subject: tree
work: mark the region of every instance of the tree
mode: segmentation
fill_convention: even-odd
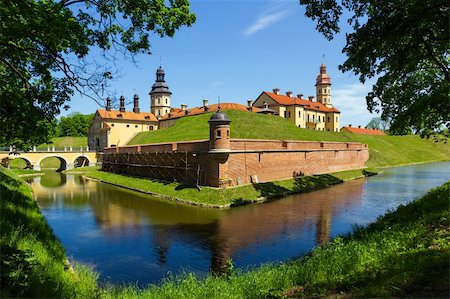
[[[83,115],[83,114],[76,112],[70,114],[66,117],[63,116],[58,123],[57,128],[57,135],[60,137],[70,136],[74,137],[78,137],[87,136],[87,132],[91,124],[94,114]]]
[[[436,0],[312,0],[300,0],[300,5],[306,5],[306,16],[318,21],[316,29],[328,39],[332,39],[334,35],[340,31],[339,22],[345,9],[352,14],[347,20],[354,31],[346,35],[346,44],[342,51],[347,55],[347,60],[338,68],[343,72],[352,71],[362,83],[371,78],[378,78],[371,91],[366,97],[369,112],[382,112],[381,118],[389,123],[391,133],[398,134],[412,130],[427,134],[440,130],[445,125],[450,127],[450,113],[449,90],[450,86],[449,71],[450,54],[449,47],[449,10],[448,1]]]
[[[150,33],[172,37],[177,29],[184,25],[190,26],[195,20],[195,15],[190,12],[188,0],[48,0],[0,0],[0,68],[0,144],[6,145],[15,142],[17,146],[29,146],[49,141],[50,136],[46,127],[51,125],[61,108],[67,108],[67,104],[74,92],[78,92],[100,103],[102,94],[114,73],[113,63],[116,53],[123,54],[132,59],[138,53],[150,53]],[[88,60],[88,54],[94,48],[102,50],[103,58],[109,60],[110,64],[99,64]]]
[[[383,120],[379,117],[375,117],[370,120],[370,122],[365,126],[370,129],[375,129],[385,131],[388,129],[388,122],[387,122]]]

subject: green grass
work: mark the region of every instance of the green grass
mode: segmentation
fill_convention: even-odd
[[[87,176],[104,182],[158,196],[193,204],[216,207],[226,207],[253,202],[262,198],[270,199],[288,195],[289,194],[304,192],[326,187],[327,186],[340,183],[346,180],[358,177],[362,177],[368,174],[366,170],[357,170],[347,171],[330,174],[298,177],[291,179],[255,184],[240,186],[231,188],[221,189],[206,187],[202,187],[200,191],[194,187],[185,186],[178,183],[171,183],[143,178],[134,177],[95,170],[91,170],[86,173]]]
[[[86,147],[87,145],[87,137],[54,137],[56,138],[52,138],[51,143],[47,144],[42,144],[38,146],[37,147],[38,150],[47,150],[48,145],[50,147],[54,146],[57,148],[63,148],[65,145],[68,149],[71,146],[75,148],[75,147],[79,148],[81,146]]]
[[[405,206],[400,206],[397,210],[388,213],[366,228],[360,228],[347,237],[339,237],[328,243],[315,249],[303,258],[289,262],[277,264],[266,264],[258,268],[243,270],[236,270],[231,266],[227,275],[222,277],[211,275],[203,279],[197,277],[193,274],[169,278],[163,281],[161,285],[152,285],[141,291],[134,286],[122,287],[111,287],[102,293],[102,298],[285,298],[350,296],[360,298],[383,297],[447,297],[449,290],[449,270],[450,231],[448,226],[449,220],[449,182],[442,186],[432,190],[425,196]]]
[[[44,173],[41,171],[30,169],[11,169],[14,173],[20,176],[23,175],[40,175]]]
[[[97,293],[96,274],[82,266],[76,266],[74,271],[65,270],[66,257],[64,249],[56,239],[41,213],[32,195],[31,188],[20,178],[13,171],[0,167],[0,225],[1,229],[0,246],[0,278],[1,284],[0,297],[9,298],[13,297],[62,298],[88,298]]]
[[[359,142],[369,145],[370,158],[366,164],[369,167],[386,167],[390,166],[425,162],[450,160],[450,149],[447,143],[435,143],[431,140],[423,139],[416,135],[400,136],[380,136],[360,135],[348,133],[325,132],[298,128],[284,118],[240,111],[226,111],[232,121],[230,132],[232,138],[288,140],[326,141]],[[133,138],[129,144],[140,144],[175,141],[209,139],[209,127],[208,123],[211,113],[181,118],[170,128],[140,133]]]

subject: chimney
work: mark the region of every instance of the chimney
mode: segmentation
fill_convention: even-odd
[[[125,99],[123,95],[120,97],[120,112],[125,112]]]
[[[111,111],[111,99],[108,97],[106,100],[106,109],[107,111]]]
[[[304,95],[300,93],[301,94],[297,94],[297,98],[302,99]]]
[[[133,98],[134,102],[133,112],[136,113],[140,113],[139,104],[139,97],[136,93]]]
[[[252,107],[252,104],[253,100],[249,99],[251,100],[247,100],[247,103],[248,107]]]
[[[314,100],[314,96],[308,96],[309,101],[313,102]]]
[[[203,99],[203,107],[207,107],[208,105],[208,100],[207,99]]]
[[[286,95],[289,97],[292,97],[292,91],[286,91]]]
[[[350,124],[347,126],[351,128],[353,126]]]
[[[181,104],[181,109],[182,111],[186,111],[187,107],[187,105],[185,104]]]
[[[280,89],[278,88],[274,88],[273,91],[274,94],[279,95],[279,93]]]

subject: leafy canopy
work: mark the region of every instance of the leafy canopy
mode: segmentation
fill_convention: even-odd
[[[372,90],[366,97],[368,111],[373,112],[382,112],[382,119],[389,122],[390,131],[395,134],[401,134],[413,130],[427,135],[439,129],[444,125],[449,126],[450,116],[449,85],[449,1],[432,0],[300,0],[300,4],[306,6],[306,16],[318,21],[316,29],[328,39],[332,39],[334,35],[340,31],[339,23],[344,11],[350,11],[351,16],[347,20],[354,31],[346,35],[346,45],[342,50],[347,56],[347,60],[339,67],[343,72],[350,71],[357,75],[362,83],[371,78],[378,78]]]
[[[56,131],[56,135],[59,137],[71,136],[72,137],[80,137],[87,136],[87,132],[91,125],[94,114],[84,115],[78,112],[69,114],[67,117],[62,116],[59,121],[57,127]]]
[[[195,15],[190,12],[188,0],[64,0],[57,1],[47,0],[0,0],[0,144],[8,145],[14,143],[18,146],[27,147],[49,141],[49,128],[62,107],[67,108],[67,103],[76,91],[99,102],[108,81],[114,75],[113,62],[117,53],[132,57],[136,54],[150,52],[150,34],[172,37],[177,29],[184,25],[191,26],[195,20]],[[100,49],[104,58],[108,60],[107,64],[88,60],[88,53],[94,49]]]

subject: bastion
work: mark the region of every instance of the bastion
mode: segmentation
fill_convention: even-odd
[[[223,188],[254,183],[266,182],[302,176],[329,173],[364,168],[369,156],[368,145],[360,143],[280,140],[230,139],[230,120],[226,114],[220,110],[211,115],[209,122],[210,128],[210,140],[201,140],[161,143],[105,148],[104,153],[102,170],[110,172],[162,180],[171,182],[175,181],[188,185],[219,187]]]

